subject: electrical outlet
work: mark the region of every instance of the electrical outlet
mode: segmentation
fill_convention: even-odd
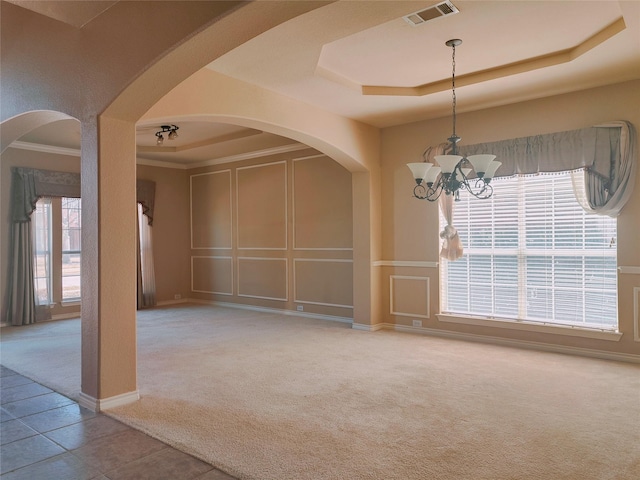
[[[181,294],[174,294],[174,299],[178,300],[181,299]]]
[[[298,305],[297,307],[297,311],[303,311],[304,309],[303,305]]]
[[[415,327],[422,327],[422,321],[420,320],[415,320],[415,318],[412,322],[412,326]]]

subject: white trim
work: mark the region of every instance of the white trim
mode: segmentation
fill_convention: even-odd
[[[640,342],[640,287],[634,287],[633,290],[634,319],[634,341]]]
[[[440,313],[436,315],[439,321],[449,323],[501,328],[506,329],[554,334],[555,335],[563,335],[597,339],[611,341],[619,341],[623,334],[617,331],[609,331],[601,329],[592,329],[583,327],[567,325],[554,325],[538,323],[530,321],[516,321],[508,319],[475,317]]]
[[[390,261],[383,260],[371,262],[374,267],[381,267],[385,266],[392,267],[409,267],[432,268],[437,268],[439,264],[438,262],[426,261]]]
[[[288,301],[289,297],[289,282],[288,259],[286,258],[258,257],[237,257],[237,296],[240,297],[255,298],[260,299],[282,301]],[[285,261],[285,298],[272,297],[260,296],[245,294],[240,293],[240,260],[275,261]]]
[[[181,299],[177,299],[161,301],[157,302],[155,306],[159,307],[164,306],[180,304],[189,303],[191,300],[187,298],[183,298]]]
[[[386,324],[378,323],[380,324],[371,325],[356,323],[352,323],[352,329],[357,330],[371,332],[375,332],[380,330],[386,328]]]
[[[640,275],[640,267],[632,266],[618,266],[618,269],[621,274],[631,274]]]
[[[185,164],[174,162],[155,160],[138,157],[137,156],[136,161],[136,165],[142,165],[161,168],[169,168],[182,170],[186,170],[190,168],[187,164]]]
[[[354,319],[347,317],[343,317],[330,315],[295,311],[291,310],[257,306],[242,304],[209,300],[191,299],[191,302],[195,303],[215,305],[223,307],[235,308],[268,313],[277,313],[289,316],[312,318],[321,320],[336,321],[342,323],[352,324]]]
[[[233,296],[234,286],[234,273],[233,256],[203,256],[191,255],[191,291],[193,292],[204,293]],[[223,292],[196,290],[194,287],[194,278],[193,276],[194,264],[193,260],[196,258],[205,258],[222,259],[226,259],[231,261],[231,272],[230,287],[231,293]]]
[[[188,168],[197,168],[206,166],[210,166],[239,161],[258,158],[273,155],[297,151],[312,148],[304,144],[299,143],[295,143],[282,146],[263,149],[214,159],[212,159],[196,163],[190,164]]]
[[[329,158],[328,155],[321,153],[317,154],[316,154],[308,156],[294,158],[292,159],[294,162],[297,161],[306,160],[324,157]]]
[[[236,197],[236,226],[238,230],[238,233],[236,237],[237,249],[240,250],[257,250],[280,251],[288,251],[288,191],[288,164],[286,160],[272,162],[236,168],[235,171],[236,187],[235,191]],[[285,247],[241,247],[239,243],[240,237],[239,200],[239,171],[254,168],[260,168],[279,164],[284,164],[284,190],[284,225],[285,229],[284,234]]]
[[[190,217],[190,234],[191,250],[228,250],[233,248],[233,224],[232,220],[233,216],[232,180],[231,169],[226,169],[213,172],[208,172],[190,175],[190,188],[189,197],[190,207],[189,211]],[[230,246],[226,247],[194,247],[193,238],[193,177],[218,174],[221,173],[229,173],[229,201],[230,211],[229,222]]]
[[[95,412],[100,412],[107,409],[114,408],[140,400],[139,390],[134,390],[136,391],[129,392],[104,399],[97,399],[82,392],[79,394],[78,403],[81,406]]]
[[[390,314],[393,315],[418,318],[430,318],[430,281],[429,277],[394,275],[390,275],[389,288],[389,292]],[[409,280],[422,280],[426,281],[426,307],[427,313],[423,314],[407,313],[394,311],[394,279]]]
[[[81,313],[82,312],[78,311],[76,312],[64,313],[53,315],[52,314],[51,320],[55,321],[58,320],[71,319],[80,318],[81,317]]]
[[[382,324],[384,329],[390,329],[401,332],[418,333],[427,335],[467,341],[513,347],[555,353],[567,354],[600,359],[636,363],[640,364],[640,355],[618,353],[584,348],[565,346],[530,341],[509,339],[497,337],[449,331],[437,329],[412,327],[401,325]]]
[[[81,149],[70,148],[48,145],[29,142],[25,142],[16,140],[9,145],[10,148],[20,149],[45,153],[81,157]]]

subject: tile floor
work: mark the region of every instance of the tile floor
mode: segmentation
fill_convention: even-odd
[[[0,477],[4,480],[89,480],[129,480],[234,480],[234,478],[195,458],[171,447],[103,414],[97,414],[81,407],[75,402],[5,367],[0,365],[0,398],[1,404],[0,445]]]

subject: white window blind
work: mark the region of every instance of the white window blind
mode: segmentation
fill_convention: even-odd
[[[33,263],[34,274],[35,300],[37,305],[49,305],[52,301],[51,268],[52,223],[51,204],[51,198],[41,198],[37,201],[35,210],[31,215],[33,243],[34,265]]]
[[[453,223],[457,228],[465,249],[464,257],[452,262],[443,259],[441,271],[441,311],[448,313],[465,314],[605,329],[617,329],[617,287],[616,220],[610,217],[586,213],[577,202],[573,191],[570,171],[552,174],[498,178],[493,181],[494,196],[487,200],[479,200],[463,193],[455,206]]]

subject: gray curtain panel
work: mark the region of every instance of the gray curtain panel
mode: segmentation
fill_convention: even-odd
[[[35,209],[38,198],[43,196],[81,198],[81,178],[79,173],[62,172],[19,167],[12,167],[11,201],[11,227],[10,262],[7,283],[6,321],[12,325],[24,325],[33,323],[47,315],[48,309],[38,308],[35,302],[35,296],[31,215]],[[155,192],[155,181],[137,180],[137,201],[142,204],[150,226],[152,224]]]

